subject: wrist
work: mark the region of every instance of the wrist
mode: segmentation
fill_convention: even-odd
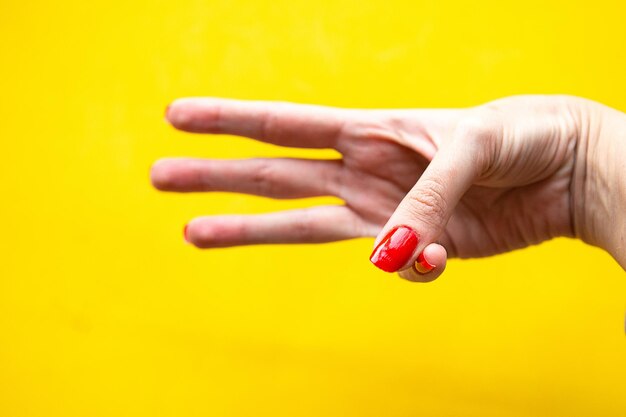
[[[581,99],[577,106],[577,125],[578,136],[571,190],[573,227],[576,235],[585,242],[606,249],[618,262],[622,267],[626,268],[626,253],[623,249],[626,238],[626,220],[623,215],[626,202],[626,114],[595,102]]]

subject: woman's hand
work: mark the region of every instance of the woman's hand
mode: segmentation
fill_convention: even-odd
[[[319,160],[277,158],[233,160],[165,159],[154,163],[151,182],[160,190],[181,192],[222,191],[252,194],[281,199],[320,196],[335,196],[345,201],[344,205],[317,207],[258,215],[230,215],[195,218],[186,228],[186,240],[201,248],[270,243],[302,243],[325,242],[361,237],[378,236],[372,261],[386,271],[397,271],[408,280],[427,281],[436,278],[444,269],[447,255],[454,257],[481,257],[517,249],[559,236],[595,236],[594,231],[585,230],[587,186],[584,174],[588,168],[587,155],[598,129],[589,116],[610,109],[586,100],[564,96],[522,96],[498,100],[475,108],[443,110],[352,110],[283,103],[194,98],[177,100],[168,107],[167,118],[174,127],[187,132],[239,135],[281,146],[307,148],[332,148],[341,153],[343,159]]]

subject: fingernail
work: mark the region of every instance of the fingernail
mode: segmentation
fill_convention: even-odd
[[[435,265],[430,264],[425,258],[423,253],[424,252],[420,253],[414,265],[415,270],[420,273],[423,274],[427,273],[431,271],[435,268]]]
[[[168,104],[166,107],[164,117],[167,122],[167,119],[169,111],[171,105]]]
[[[398,270],[409,261],[412,256],[419,241],[417,233],[407,226],[400,226],[391,230],[373,251],[370,257],[370,261],[379,268],[387,272],[394,272]]]
[[[189,244],[190,242],[188,238],[188,224],[184,225],[183,234],[185,242]]]

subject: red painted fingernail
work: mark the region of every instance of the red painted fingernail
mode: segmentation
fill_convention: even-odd
[[[379,268],[387,272],[394,272],[398,270],[409,261],[412,256],[419,241],[417,233],[407,226],[398,226],[390,231],[374,250],[370,257],[370,261]]]
[[[423,274],[427,273],[431,271],[435,268],[435,265],[433,265],[426,260],[423,253],[424,252],[420,253],[414,265],[415,270],[420,273]]]
[[[184,227],[183,233],[185,242],[187,243],[191,243],[190,242],[188,238],[188,225],[187,223]]]

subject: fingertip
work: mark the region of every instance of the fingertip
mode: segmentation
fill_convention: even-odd
[[[424,273],[428,273],[438,268],[445,267],[447,260],[447,252],[445,248],[441,245],[437,243],[432,243],[427,246],[418,257],[418,263],[422,269],[418,272]]]
[[[418,257],[415,263],[409,268],[400,272],[399,275],[403,278],[412,282],[429,282],[434,280],[440,276],[445,269],[447,261],[447,251],[441,244],[433,243],[427,246]]]
[[[200,218],[193,218],[184,225],[183,231],[183,235],[185,243],[199,248],[203,247],[201,244],[206,238],[207,233],[203,224],[200,220]]]
[[[193,130],[193,117],[195,110],[192,99],[180,98],[174,100],[167,105],[165,112],[165,121],[177,129],[182,130]]]
[[[239,230],[233,230],[226,224],[218,218],[207,216],[192,218],[186,225],[183,231],[186,242],[200,249],[207,249],[228,246],[232,246],[227,244]]]
[[[185,100],[180,98],[172,100],[168,103],[165,109],[165,114],[164,116],[165,122],[177,128],[177,124],[181,107],[181,103]]]
[[[176,173],[172,166],[172,158],[161,158],[153,163],[150,169],[150,179],[152,184],[157,190],[164,191],[171,190],[176,181]]]
[[[167,107],[165,113],[165,120],[176,129],[192,133],[216,133],[217,125],[220,113],[218,102],[213,99],[205,97],[201,98],[193,97],[178,98],[170,103]]]

